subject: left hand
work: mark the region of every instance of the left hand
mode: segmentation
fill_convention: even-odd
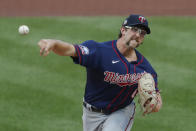
[[[159,92],[157,92],[157,104],[153,111],[151,112],[157,112],[161,109],[162,105],[162,101],[161,96]]]

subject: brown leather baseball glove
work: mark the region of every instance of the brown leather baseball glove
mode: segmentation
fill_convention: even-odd
[[[138,87],[139,99],[139,103],[141,106],[142,112],[143,110],[143,115],[151,113],[155,108],[158,102],[157,100],[157,96],[155,88],[155,83],[153,78],[151,74],[150,73],[146,73],[139,79],[138,83]]]

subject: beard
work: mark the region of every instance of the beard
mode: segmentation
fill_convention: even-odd
[[[131,48],[135,48],[139,47],[140,44],[143,44],[141,43],[140,42],[138,39],[132,39],[126,43],[127,46]]]

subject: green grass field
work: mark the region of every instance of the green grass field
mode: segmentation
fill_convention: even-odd
[[[125,17],[51,17],[37,18],[33,17],[29,18],[1,18],[0,19],[0,110],[0,131],[82,131],[82,100],[84,92],[85,80],[85,68],[78,65],[73,64],[71,58],[67,57],[58,56],[52,53],[47,57],[40,57],[37,42],[43,38],[49,38],[58,39],[77,44],[91,39],[101,42],[116,39],[121,25]],[[138,48],[149,60],[155,68],[159,76],[159,88],[162,92],[163,107],[159,113],[155,113],[146,117],[142,117],[140,110],[138,106],[132,131],[196,131],[196,125],[195,123],[196,119],[196,89],[195,85],[196,77],[196,47],[195,40],[196,28],[195,30],[196,17],[150,17],[149,20],[152,34],[146,37],[144,44]],[[26,23],[30,28],[30,34],[25,36],[18,35],[18,26]]]

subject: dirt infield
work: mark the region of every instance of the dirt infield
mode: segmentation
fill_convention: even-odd
[[[196,0],[0,0],[0,16],[54,16],[77,15],[127,15],[131,13],[135,13],[147,15],[151,16],[152,15],[196,15],[196,11],[195,7],[196,3]]]

